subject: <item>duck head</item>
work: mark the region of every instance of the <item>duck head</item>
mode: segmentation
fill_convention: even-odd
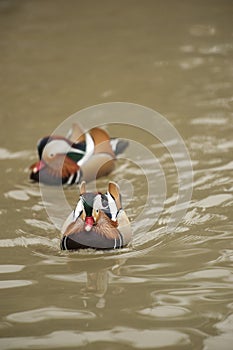
[[[76,175],[74,180],[79,180],[81,173],[80,168],[77,163],[83,156],[85,152],[85,143],[83,142],[78,143],[74,144],[71,141],[64,137],[56,136],[52,137],[48,136],[43,138],[38,142],[37,147],[39,161],[33,164],[30,168],[31,172],[30,177],[33,181],[41,182],[52,185],[57,185],[62,184],[67,182],[70,177]]]
[[[99,225],[99,220],[103,214],[107,216],[111,221],[110,222],[114,227],[117,226],[117,214],[121,207],[121,202],[119,189],[118,185],[113,182],[109,182],[107,194],[86,192],[86,183],[87,182],[83,181],[80,186],[80,198],[74,211],[74,218],[78,219],[81,218],[84,223],[84,230],[88,232],[94,228],[93,226]]]

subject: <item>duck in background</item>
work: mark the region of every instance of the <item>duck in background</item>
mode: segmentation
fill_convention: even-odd
[[[76,207],[66,220],[63,226],[62,231],[61,250],[74,250],[91,248],[96,250],[117,249],[125,247],[130,244],[132,237],[131,225],[127,216],[122,207],[120,190],[118,185],[113,182],[109,182],[107,191],[105,194],[98,192],[99,193],[86,192],[86,183],[83,181],[80,186],[80,197],[77,203]]]
[[[51,136],[45,137],[39,140],[37,146],[39,161],[30,166],[30,179],[34,181],[50,185],[54,185],[69,184],[67,185],[77,184],[84,180],[88,182],[103,176],[107,175],[114,169],[116,157],[125,150],[128,145],[128,141],[117,138],[110,138],[106,131],[97,127],[93,128],[86,132],[77,124],[73,124],[72,128],[68,133],[67,137],[57,136]]]

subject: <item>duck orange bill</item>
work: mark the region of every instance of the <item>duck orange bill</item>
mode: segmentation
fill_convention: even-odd
[[[85,226],[84,226],[86,231],[90,231],[92,229],[94,222],[94,218],[91,216],[86,216],[85,221]]]
[[[33,173],[37,173],[38,172],[43,168],[44,168],[46,164],[45,163],[45,162],[41,160],[31,166],[30,169],[31,169]]]

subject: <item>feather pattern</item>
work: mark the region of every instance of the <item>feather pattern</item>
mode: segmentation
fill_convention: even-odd
[[[85,133],[79,124],[73,124],[72,129],[68,132],[67,137],[59,136],[47,136],[39,140],[37,146],[39,161],[33,164],[30,168],[31,172],[29,177],[34,181],[57,185],[62,183],[70,185],[79,183],[83,180],[90,181],[102,176],[108,175],[115,168],[115,163],[116,155],[124,151],[128,144],[128,142],[117,138],[111,139],[106,131],[97,127],[91,129]],[[118,142],[121,146],[117,147]]]
[[[105,194],[86,192],[85,182],[82,182],[80,188],[80,197],[74,210],[66,220],[62,228],[63,240],[62,248],[65,249],[65,243],[69,237],[73,238],[68,241],[70,242],[75,241],[75,247],[85,247],[100,248],[102,243],[102,249],[108,247],[114,249],[129,244],[131,240],[132,235],[130,223],[123,209],[118,210],[116,202],[110,192],[114,186],[115,186],[119,192],[119,187],[111,181],[108,186],[108,190]],[[89,226],[87,230],[87,222]],[[64,243],[64,237],[66,237]],[[71,247],[73,245],[69,243]]]

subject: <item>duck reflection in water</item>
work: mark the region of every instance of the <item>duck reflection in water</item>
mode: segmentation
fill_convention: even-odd
[[[84,307],[87,308],[91,301],[95,303],[95,307],[99,309],[104,309],[107,301],[105,296],[107,292],[109,283],[112,273],[117,274],[120,267],[125,264],[126,259],[122,259],[117,261],[115,264],[110,267],[104,268],[94,272],[86,271],[86,283],[85,287],[81,288],[80,290],[83,300]],[[114,288],[114,295],[121,294],[125,288],[115,285]]]

